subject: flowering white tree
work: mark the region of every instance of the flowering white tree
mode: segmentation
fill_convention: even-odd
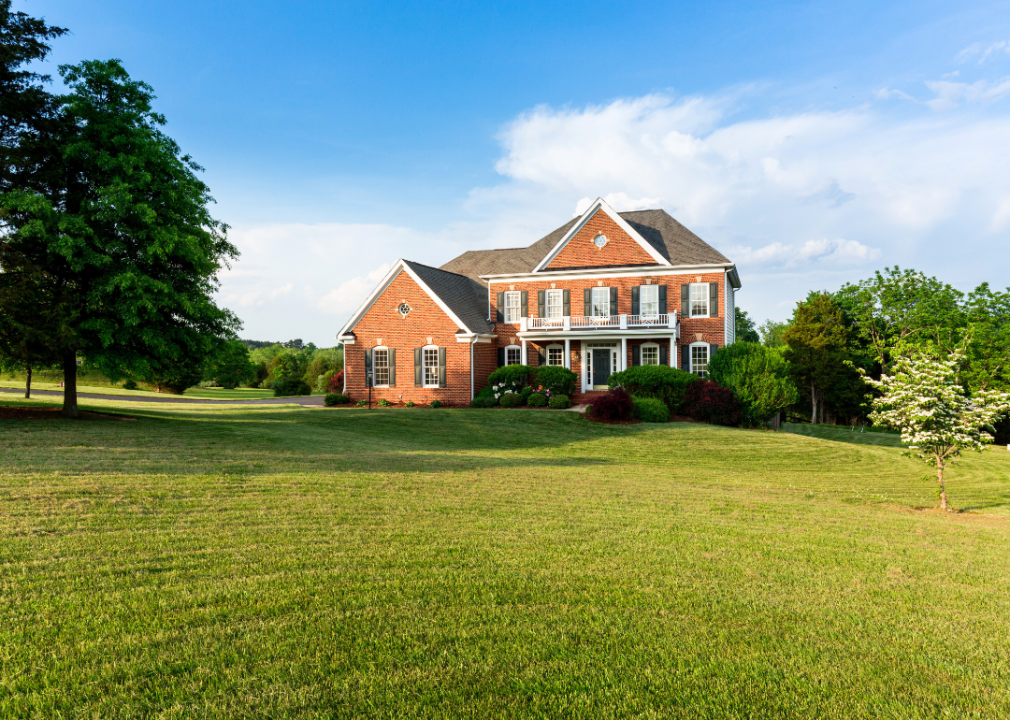
[[[883,393],[872,401],[873,410],[869,416],[874,423],[900,430],[902,442],[929,465],[936,467],[941,510],[948,510],[944,481],[944,469],[964,450],[983,451],[994,439],[987,431],[1010,409],[1010,394],[988,390],[978,391],[968,398],[957,380],[957,368],[961,359],[957,354],[949,360],[940,360],[921,355],[916,357],[898,357],[894,365],[894,375],[883,375],[879,381],[863,375],[866,382]]]

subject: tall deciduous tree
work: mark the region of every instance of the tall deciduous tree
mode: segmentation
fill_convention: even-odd
[[[59,131],[47,146],[59,172],[50,173],[44,190],[13,189],[3,195],[0,206],[7,232],[0,245],[0,264],[6,272],[38,272],[43,278],[46,291],[39,299],[38,314],[48,317],[47,342],[61,356],[65,379],[64,414],[77,417],[76,374],[78,357],[113,378],[129,376],[152,378],[169,374],[174,367],[195,362],[199,365],[239,326],[233,314],[216,306],[211,297],[217,286],[216,274],[238,253],[226,238],[226,226],[211,217],[209,189],[195,174],[201,169],[160,129],[166,120],[152,110],[153,92],[147,84],[132,80],[117,60],[60,67],[60,71],[71,92],[61,99]]]
[[[799,396],[781,349],[765,347],[759,344],[747,342],[730,344],[714,355],[708,366],[708,377],[723,386],[731,389],[744,406],[744,415],[749,425],[759,423],[773,417],[780,411],[796,403]]]
[[[735,307],[735,321],[736,341],[741,342],[758,343],[760,340],[754,320],[750,317],[746,311],[738,307]]]
[[[784,347],[785,343],[783,339],[783,335],[789,326],[789,322],[781,322],[769,320],[762,324],[758,328],[761,343],[767,347]]]
[[[883,374],[879,381],[865,376],[866,382],[880,391],[880,396],[873,399],[870,417],[874,423],[900,430],[902,439],[926,463],[936,468],[940,505],[943,510],[948,510],[944,473],[946,467],[965,450],[983,451],[994,439],[989,432],[995,423],[1010,410],[1010,394],[989,390],[978,390],[969,398],[958,381],[958,367],[962,358],[956,355],[946,361],[920,354],[914,357],[894,356],[894,375]]]

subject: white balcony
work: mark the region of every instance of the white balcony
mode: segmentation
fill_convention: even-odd
[[[667,314],[647,315],[576,316],[568,316],[552,318],[526,317],[520,319],[520,332],[575,332],[629,330],[677,330],[679,322],[677,312]]]

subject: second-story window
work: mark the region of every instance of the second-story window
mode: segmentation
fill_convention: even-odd
[[[606,287],[594,287],[592,290],[592,315],[598,317],[610,317],[610,288]]]
[[[640,287],[640,315],[644,317],[655,317],[659,315],[659,285],[647,285]]]
[[[709,283],[692,283],[690,286],[690,301],[691,317],[709,317]]]
[[[510,291],[505,293],[505,322],[510,323],[519,323],[521,316],[521,293],[517,291]]]
[[[547,318],[559,318],[563,317],[563,290],[552,289],[546,291],[546,314]]]

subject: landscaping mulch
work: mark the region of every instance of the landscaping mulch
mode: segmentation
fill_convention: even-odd
[[[62,419],[61,408],[21,407],[0,407],[0,419]],[[85,411],[81,411],[79,419],[94,420],[123,421],[136,421],[137,418],[121,415]]]

